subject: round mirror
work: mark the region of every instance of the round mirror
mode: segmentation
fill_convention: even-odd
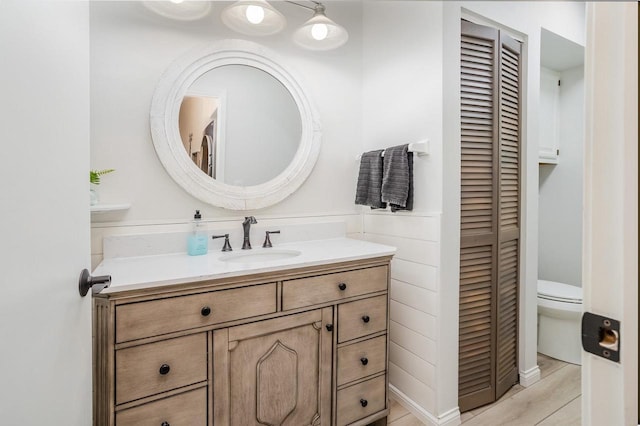
[[[191,85],[182,101],[179,114],[179,131],[185,151],[200,170],[217,181],[236,186],[249,186],[262,184],[271,180],[283,172],[293,159],[300,143],[301,133],[300,113],[291,94],[276,78],[260,69],[244,65],[224,65],[206,72]]]
[[[254,43],[238,40],[227,40],[208,47],[205,51],[193,52],[172,64],[160,80],[153,98],[150,117],[153,142],[161,162],[174,180],[188,192],[199,199],[213,205],[235,210],[247,210],[267,207],[280,201],[295,191],[309,175],[319,155],[321,133],[317,114],[300,83],[273,53]]]

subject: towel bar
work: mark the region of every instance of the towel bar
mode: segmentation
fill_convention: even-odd
[[[408,151],[418,155],[419,156],[429,155],[429,140],[425,139],[415,143],[410,143],[408,147]],[[357,160],[361,159],[362,154],[357,155]],[[381,155],[384,156],[384,150]]]

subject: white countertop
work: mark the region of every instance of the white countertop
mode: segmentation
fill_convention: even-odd
[[[246,275],[251,274],[291,269],[392,255],[397,251],[395,247],[348,238],[329,239],[278,244],[272,248],[254,248],[250,250],[237,250],[225,253],[218,251],[199,256],[189,256],[185,253],[146,256],[126,257],[106,259],[93,271],[92,275],[112,275],[111,286],[102,290],[100,294],[108,294],[131,290]],[[232,254],[257,254],[270,251],[274,253],[288,250],[300,251],[300,255],[284,259],[249,263],[231,262],[220,259]]]

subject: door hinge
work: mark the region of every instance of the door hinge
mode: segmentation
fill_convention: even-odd
[[[561,82],[559,79],[558,81],[558,86],[562,85],[561,84]]]
[[[559,156],[559,149],[556,150],[556,155]]]

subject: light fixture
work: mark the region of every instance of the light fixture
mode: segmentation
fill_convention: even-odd
[[[325,12],[325,6],[317,2],[313,2],[317,5],[313,8],[314,12],[313,17],[306,22],[304,25],[294,32],[293,37],[295,43],[304,48],[312,50],[329,50],[337,48],[345,44],[348,40],[348,33],[343,27],[326,17]],[[296,3],[288,2],[301,6],[303,6]]]
[[[286,20],[283,14],[265,0],[238,0],[221,11],[221,19],[224,24],[233,30],[246,35],[255,36],[262,36],[271,35],[279,32],[286,26]],[[312,17],[293,33],[293,39],[296,44],[306,49],[321,51],[335,49],[343,45],[348,41],[349,35],[345,28],[337,24],[325,15],[325,6],[320,2],[313,0],[307,0],[314,5],[309,6],[293,1],[285,0],[284,2],[314,11]],[[167,18],[186,21],[201,19],[211,11],[211,1],[196,1],[170,0],[168,1],[143,1],[144,5],[149,9]]]
[[[191,1],[185,2],[182,0],[172,0],[168,1],[144,1],[143,3],[146,8],[166,18],[181,21],[192,21],[200,19],[208,15],[212,8],[211,2]]]
[[[274,34],[280,31],[285,27],[286,21],[284,15],[264,0],[240,0],[229,6],[224,9],[221,14],[221,18],[224,24],[230,28],[245,35],[262,36]]]

